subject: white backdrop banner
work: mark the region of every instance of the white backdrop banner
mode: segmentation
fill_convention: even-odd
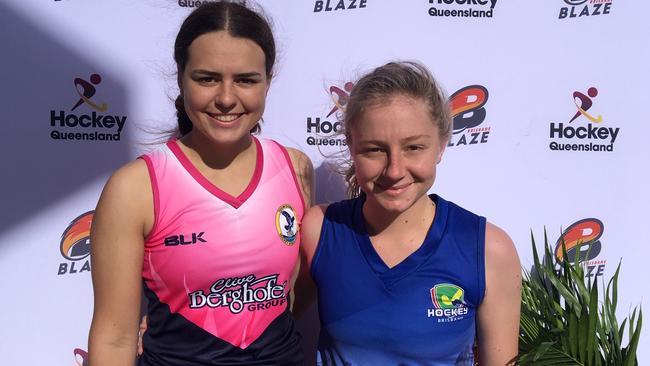
[[[645,106],[650,104],[650,33],[647,26],[650,2],[615,0],[552,0],[542,1],[468,0],[266,0],[259,1],[273,22],[279,49],[277,74],[272,83],[263,124],[263,135],[306,152],[315,163],[318,203],[344,198],[344,184],[331,168],[345,143],[338,134],[338,118],[359,75],[390,60],[418,60],[430,68],[446,89],[453,107],[454,131],[432,190],[502,226],[515,240],[524,268],[532,264],[530,232],[541,242],[545,228],[553,246],[563,233],[568,244],[590,243],[587,274],[593,278],[610,278],[621,261],[618,317],[627,317],[634,306],[649,305],[643,294],[648,290],[644,269],[650,256],[644,216],[650,204],[650,179]],[[0,317],[0,363],[7,365],[87,365],[87,338],[92,312],[92,297],[89,230],[94,208],[106,179],[115,169],[151,149],[160,132],[176,126],[172,101],[178,93],[172,56],[173,41],[181,21],[201,0],[3,0],[0,4],[0,38],[3,49],[0,61],[2,123],[3,127],[0,227],[0,290],[4,295]],[[638,353],[641,366],[650,360],[647,336],[643,333]]]

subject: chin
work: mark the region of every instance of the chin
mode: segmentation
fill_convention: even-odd
[[[411,207],[412,207],[415,202],[415,200],[404,197],[404,198],[400,197],[396,198],[373,197],[373,199],[378,208],[384,209],[383,210],[388,213],[397,214],[403,213]]]

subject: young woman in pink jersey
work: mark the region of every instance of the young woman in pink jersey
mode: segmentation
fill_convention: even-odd
[[[177,65],[180,94],[177,99],[178,135],[164,146],[120,168],[111,176],[102,193],[95,213],[91,236],[95,305],[89,340],[90,363],[94,366],[132,364],[135,359],[142,291],[148,298],[148,329],[144,337],[144,353],[139,360],[140,365],[295,365],[304,363],[289,307],[296,272],[299,241],[297,223],[312,199],[312,164],[303,153],[254,136],[259,128],[273,74],[275,47],[271,30],[264,18],[244,5],[234,2],[219,1],[203,4],[186,18],[176,38],[174,55]]]

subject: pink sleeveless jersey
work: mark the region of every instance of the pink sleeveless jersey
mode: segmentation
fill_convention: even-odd
[[[145,242],[143,277],[146,291],[151,291],[156,300],[170,308],[163,318],[179,315],[208,333],[240,349],[245,349],[259,338],[274,320],[287,311],[292,273],[297,262],[300,239],[297,225],[304,212],[304,202],[286,149],[273,141],[253,138],[257,148],[257,161],[253,177],[244,192],[237,197],[231,196],[213,185],[199,173],[180,149],[176,141],[169,141],[166,146],[143,157],[149,170],[154,195],[155,223]],[[160,327],[165,328],[166,319],[150,319]]]

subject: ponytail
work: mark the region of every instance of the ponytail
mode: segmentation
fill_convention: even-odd
[[[182,95],[179,95],[175,100],[174,104],[177,112],[178,133],[180,137],[181,137],[187,134],[191,131],[193,126],[191,121],[185,110],[184,103]]]

